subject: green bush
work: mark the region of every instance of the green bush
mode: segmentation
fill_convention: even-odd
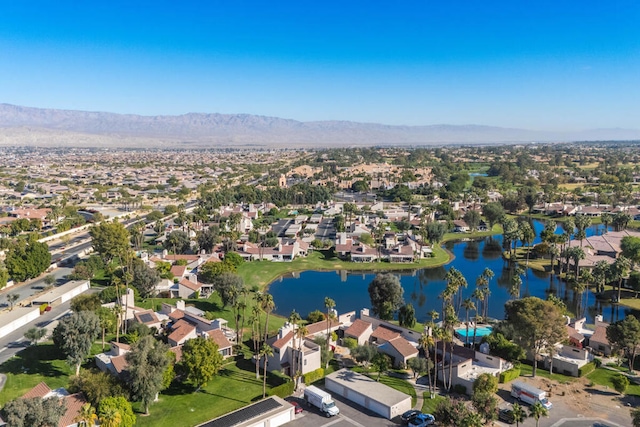
[[[499,377],[499,383],[507,383],[519,377],[521,372],[519,368],[513,368],[508,370],[501,373]]]
[[[315,370],[307,373],[303,375],[303,380],[306,385],[309,385],[323,378],[325,374],[324,370],[323,368],[319,368]]]
[[[596,368],[598,368],[602,365],[602,361],[601,359],[596,357],[596,358],[593,359],[593,363],[594,363]]]
[[[275,395],[279,397],[284,398],[290,396],[294,392],[295,385],[293,381],[289,381],[282,384],[271,389],[268,393],[269,397]]]
[[[578,369],[578,377],[582,377],[592,372],[596,369],[596,363],[594,362],[590,362]]]
[[[455,393],[462,394],[467,394],[467,390],[465,386],[460,384],[455,384],[457,385],[453,386],[453,390]]]
[[[611,378],[611,381],[615,387],[613,388],[621,394],[624,394],[626,390],[630,383],[629,379],[624,375],[620,374],[617,374]]]

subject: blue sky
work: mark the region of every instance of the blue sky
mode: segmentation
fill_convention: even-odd
[[[640,129],[640,1],[455,1],[260,1],[41,1],[0,3],[0,102],[37,107],[74,109],[150,115],[196,112],[245,113],[304,120],[347,120],[409,125],[450,124],[476,124],[551,130],[568,130],[616,127]]]

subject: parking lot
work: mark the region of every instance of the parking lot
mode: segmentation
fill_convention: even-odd
[[[335,417],[329,418],[325,417],[318,409],[312,406],[308,407],[302,398],[290,398],[286,400],[296,400],[304,409],[301,413],[297,415],[295,420],[286,424],[289,427],[355,427],[396,427],[401,424],[386,419],[362,407],[337,396],[333,396],[336,403],[341,413]]]

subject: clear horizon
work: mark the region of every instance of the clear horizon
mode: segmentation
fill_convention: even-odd
[[[0,17],[0,83],[0,102],[22,106],[146,115],[177,115],[189,113],[253,114],[305,121],[339,120],[397,125],[468,124],[541,130],[576,130],[602,128],[640,129],[640,83],[640,3],[616,0],[609,2],[536,2],[535,7],[504,1],[491,1],[480,4],[460,4],[408,1],[394,7],[384,2],[326,2],[319,5],[285,1],[270,5],[249,1],[217,5],[159,1],[131,3],[116,1],[105,4],[42,1],[4,5]]]

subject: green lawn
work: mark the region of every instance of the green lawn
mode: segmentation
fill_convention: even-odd
[[[436,394],[432,400],[430,397],[430,392],[426,391],[427,392],[423,392],[423,404],[421,410],[424,414],[425,413],[433,414],[439,402],[447,399],[447,397]]]
[[[222,318],[227,320],[230,328],[235,328],[236,325],[233,313],[230,307],[223,308],[219,293],[213,293],[208,299],[189,299],[185,300],[186,305],[192,305],[201,310],[212,313],[215,318]],[[174,305],[178,299],[162,298],[152,298],[136,302],[136,305],[142,308],[152,308],[159,311],[162,303],[168,303]],[[284,323],[286,319],[271,313],[269,317],[269,330],[273,332],[278,330]],[[253,294],[251,292],[247,297],[247,308],[246,312],[248,316],[254,304]],[[263,312],[261,316],[261,325],[265,325],[266,316]],[[249,334],[245,334],[246,339],[250,339]],[[245,330],[251,326],[245,324]]]
[[[536,376],[546,378],[562,383],[572,382],[577,380],[578,378],[555,373],[553,374],[549,374],[549,371],[538,368],[536,372]],[[520,367],[521,372],[520,376],[532,376],[533,367],[527,364],[522,363]]]
[[[491,230],[483,232],[475,231],[477,232],[459,233],[453,233],[455,232],[446,233],[444,236],[443,242],[454,240],[464,239],[469,238],[478,238],[485,237],[502,233],[502,226],[499,224],[495,224]]]
[[[589,380],[596,384],[609,387],[611,390],[615,390],[613,384],[611,380],[615,375],[619,375],[618,371],[611,370],[601,367],[595,370],[589,374],[587,376]],[[640,396],[640,385],[636,384],[630,384],[625,393],[628,395]]]
[[[262,379],[255,379],[255,367],[250,360],[243,359],[237,362],[231,360],[211,382],[195,394],[192,386],[184,384],[176,384],[161,393],[159,401],[153,404],[150,409],[151,415],[147,417],[138,414],[138,426],[190,426],[198,424],[244,406],[254,401],[262,398]],[[31,346],[0,366],[0,371],[8,375],[4,389],[0,394],[0,406],[23,395],[43,380],[51,388],[68,387],[70,378],[74,373],[51,342],[35,346]],[[282,377],[268,373],[267,392],[273,387],[282,383]],[[96,342],[92,349],[92,355],[101,351],[101,342]],[[82,368],[87,369],[94,364],[90,360]],[[134,404],[134,409],[140,412],[139,404]]]
[[[361,271],[383,271],[406,270],[440,266],[449,262],[450,256],[442,247],[436,247],[432,258],[425,259],[414,263],[390,263],[386,262],[358,263],[343,261],[334,256],[331,251],[314,251],[304,258],[297,258],[290,262],[283,263],[279,262],[261,261],[245,262],[238,269],[238,274],[250,288],[255,285],[262,289],[272,282],[286,273],[306,271],[334,271],[338,270]],[[466,236],[459,235],[456,237],[461,238]]]
[[[149,416],[139,416],[136,426],[143,427],[147,426],[160,427],[194,426],[242,407],[262,398],[263,385],[262,379],[256,380],[254,366],[249,360],[238,363],[230,363],[206,386],[202,388],[199,392],[195,392],[191,386],[182,384],[175,385],[159,394],[159,401],[151,405]],[[280,383],[281,379],[268,373],[267,392],[271,387],[269,383]],[[139,409],[136,404],[135,409]]]
[[[61,359],[59,352],[52,343],[46,343],[36,346],[30,346],[0,366],[0,372],[7,374],[7,380],[4,388],[0,395],[0,407],[7,402],[23,395],[38,384],[43,381],[52,389],[63,387],[67,387],[70,375],[73,373],[66,361]]]

